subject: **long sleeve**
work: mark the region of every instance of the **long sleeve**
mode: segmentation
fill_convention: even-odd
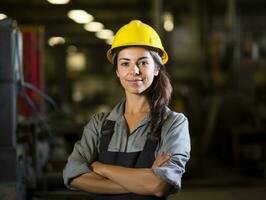
[[[71,179],[72,179],[80,175],[91,171],[89,167],[90,164],[96,159],[98,148],[99,123],[99,116],[93,116],[86,126],[85,126],[81,140],[77,141],[74,146],[73,150],[67,161],[67,163],[63,171],[63,175],[64,183],[68,188],[73,189],[69,184]]]
[[[181,180],[182,176],[185,171],[185,167],[190,157],[190,139],[188,125],[188,120],[184,115],[180,113],[170,117],[170,119],[166,120],[165,124],[162,129],[162,133],[161,144],[157,152],[166,152],[171,153],[172,156],[168,162],[162,166],[154,169],[154,173],[174,187],[174,192],[180,190],[181,186]]]

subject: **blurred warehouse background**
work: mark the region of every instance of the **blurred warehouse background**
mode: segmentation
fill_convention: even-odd
[[[173,110],[185,113],[189,120],[192,143],[192,153],[183,182],[183,190],[178,194],[173,195],[170,199],[190,200],[195,199],[249,199],[260,200],[266,197],[266,11],[266,0],[77,0],[0,0],[0,164],[0,199],[40,200],[47,199],[91,199],[90,195],[82,192],[67,190],[63,185],[62,170],[76,140],[80,138],[84,126],[92,114],[102,111],[108,111],[123,95],[112,68],[105,56],[113,36],[119,27],[134,19],[139,19],[153,26],[160,33],[165,47],[170,57],[170,61],[166,66],[171,76],[174,89],[173,97],[170,105]]]

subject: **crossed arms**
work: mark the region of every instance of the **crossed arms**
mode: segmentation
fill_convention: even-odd
[[[156,158],[153,164],[152,168],[130,168],[113,165],[106,164],[96,161],[91,164],[92,171],[81,175],[73,179],[69,184],[73,187],[85,191],[93,193],[108,194],[114,194],[135,193],[141,195],[154,195],[160,197],[166,195],[169,191],[171,186],[155,174],[152,169],[161,166],[170,159],[170,154],[166,153],[160,153]]]

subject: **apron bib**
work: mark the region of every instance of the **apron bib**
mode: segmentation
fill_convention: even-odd
[[[103,126],[102,131],[100,142],[100,151],[98,157],[98,161],[103,163],[132,168],[150,168],[155,160],[154,153],[158,143],[159,139],[148,135],[145,145],[143,150],[138,152],[112,152],[108,151],[108,147],[114,131],[115,122],[107,120],[106,124]],[[98,194],[95,196],[95,200],[166,200],[166,197],[159,197],[148,195],[140,195],[132,193],[126,194]]]

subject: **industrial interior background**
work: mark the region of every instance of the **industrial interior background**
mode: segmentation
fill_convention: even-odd
[[[160,34],[170,59],[166,66],[170,74],[174,88],[173,96],[170,106],[173,110],[185,113],[189,120],[192,145],[191,159],[187,166],[187,171],[183,179],[182,189],[180,193],[170,196],[170,199],[189,200],[195,199],[238,200],[252,199],[256,200],[265,199],[266,193],[266,13],[266,0],[78,0],[66,0],[65,4],[53,4],[51,0],[0,0],[0,163],[0,199],[40,200],[49,199],[91,199],[90,194],[67,190],[63,185],[62,170],[73,147],[74,142],[80,138],[84,126],[91,115],[96,112],[109,110],[121,97],[122,93],[111,66],[107,61],[105,54],[112,36],[120,27],[133,19],[139,19],[153,26]],[[87,12],[87,19],[102,23],[106,31],[93,32],[86,23],[73,20],[68,12],[75,9],[81,9]],[[110,36],[102,36],[102,32],[107,32]]]

